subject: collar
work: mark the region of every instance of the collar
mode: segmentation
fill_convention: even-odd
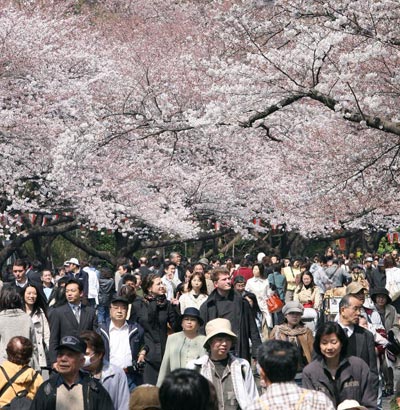
[[[110,319],[110,324],[109,331],[113,330],[117,330],[118,331],[123,330],[127,328],[129,329],[128,323],[126,320],[122,327],[119,328],[115,326],[113,322]]]
[[[24,288],[28,283],[28,278],[26,278],[26,281],[22,284],[16,281],[15,282],[16,286],[22,288]]]
[[[83,375],[80,371],[79,373],[79,376],[76,382],[74,383],[70,386],[67,384],[62,376],[63,375],[58,374],[56,381],[56,386],[57,388],[63,385],[68,389],[66,390],[71,390],[76,386],[80,384],[82,385],[83,383]]]
[[[82,304],[81,303],[77,304],[72,304],[68,302],[68,304],[72,310],[75,310],[76,307],[79,307],[80,310],[82,308]]]

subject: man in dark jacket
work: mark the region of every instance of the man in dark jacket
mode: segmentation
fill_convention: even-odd
[[[248,301],[232,288],[229,272],[226,268],[215,268],[212,273],[212,278],[215,288],[208,298],[202,305],[200,309],[200,313],[204,323],[217,318],[223,318],[227,319],[231,322],[232,330],[239,337],[235,346],[235,356],[249,360],[251,356],[256,357],[258,347],[261,343],[260,337],[255,320]],[[249,339],[251,340],[252,346],[252,354],[250,355],[250,350]]]
[[[366,362],[370,369],[372,382],[375,394],[377,394],[379,381],[377,366],[377,359],[375,351],[375,346],[374,337],[372,333],[358,325],[361,314],[363,303],[360,299],[351,294],[347,294],[341,299],[339,306],[339,318],[338,323],[343,329],[348,339],[347,354],[350,356],[355,356],[361,358]]]
[[[105,348],[105,360],[125,371],[127,379],[130,392],[144,381],[142,375],[147,349],[144,345],[144,330],[140,325],[134,322],[127,321],[128,307],[129,305],[128,300],[122,297],[114,297],[111,302],[110,309],[110,319],[100,327],[99,332],[104,342]]]
[[[109,395],[102,385],[98,381],[87,374],[80,371],[84,363],[84,355],[86,351],[86,343],[74,336],[65,336],[61,341],[57,349],[57,359],[56,368],[58,373],[52,375],[49,379],[41,385],[31,405],[31,410],[41,410],[68,409],[103,410],[114,410],[113,404]]]

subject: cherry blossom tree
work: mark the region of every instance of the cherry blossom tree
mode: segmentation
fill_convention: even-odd
[[[26,215],[58,215],[45,227],[66,224],[66,230],[79,226],[117,231],[134,241],[166,234],[184,239],[199,236],[209,218],[220,221],[226,228],[243,234],[281,224],[304,235],[328,234],[336,229],[384,229],[398,224],[400,124],[398,109],[399,93],[399,6],[397,1],[284,1],[106,1],[93,5],[72,1],[61,6],[53,1],[6,3],[0,9],[0,39],[2,46],[0,73],[2,108],[0,112],[0,156],[5,172],[0,176],[4,238],[27,237],[32,228]],[[254,216],[265,221],[264,227],[251,224]]]

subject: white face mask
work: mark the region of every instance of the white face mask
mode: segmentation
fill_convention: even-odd
[[[87,367],[91,365],[92,364],[91,362],[91,358],[95,355],[93,354],[91,355],[85,355],[84,357],[85,361],[83,365],[83,367]]]

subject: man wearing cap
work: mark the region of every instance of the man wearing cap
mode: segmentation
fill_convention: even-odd
[[[105,389],[97,380],[92,378],[86,373],[80,371],[84,363],[84,355],[86,351],[86,344],[80,339],[74,336],[65,336],[61,340],[57,350],[57,358],[56,367],[57,373],[53,374],[50,379],[43,383],[39,389],[32,403],[31,410],[67,410],[71,409],[78,410],[113,410],[113,405],[110,397]]]
[[[73,279],[69,279],[65,287],[65,292],[67,303],[58,307],[54,308],[49,316],[50,331],[49,350],[49,354],[51,363],[55,363],[56,359],[56,349],[59,344],[61,339],[65,336],[72,335],[77,337],[83,330],[97,330],[98,324],[95,309],[80,303],[83,295],[83,287],[82,282]]]
[[[88,273],[82,269],[80,268],[80,264],[77,258],[71,258],[65,263],[68,263],[69,267],[69,271],[67,275],[70,279],[80,280],[78,281],[82,282],[83,288],[83,296],[86,303],[88,296],[89,284]]]
[[[205,323],[217,318],[224,318],[229,320],[234,331],[238,335],[238,339],[235,345],[235,356],[250,360],[250,350],[249,339],[251,339],[252,347],[252,355],[255,357],[257,349],[261,342],[254,315],[247,300],[243,298],[240,294],[233,289],[229,272],[226,268],[223,267],[212,270],[212,278],[215,288],[206,301],[200,306],[200,315]]]
[[[247,360],[238,358],[230,353],[231,347],[237,340],[237,336],[232,330],[230,320],[219,318],[208,322],[205,327],[206,335],[204,342],[204,346],[209,353],[190,362],[187,367],[196,370],[213,384],[216,390],[219,410],[237,410],[238,408],[245,409],[258,397],[258,393],[250,365]]]
[[[358,298],[355,294],[346,294],[341,300],[339,304],[339,316],[338,323],[343,329],[349,340],[347,351],[347,355],[359,357],[364,360],[370,368],[373,380],[373,385],[377,395],[379,379],[378,381],[377,357],[375,351],[374,335],[369,331],[359,326],[359,319],[361,315],[363,302],[362,298]]]
[[[142,371],[148,348],[144,346],[144,330],[138,323],[127,321],[128,309],[129,304],[127,299],[118,296],[113,298],[110,305],[110,317],[105,324],[100,325],[99,332],[104,342],[105,348],[105,353],[104,357],[106,361],[124,370],[127,379],[130,392],[137,386],[142,384]]]
[[[375,286],[374,281],[375,275],[376,277],[379,273],[378,269],[373,265],[374,260],[371,256],[367,256],[364,260],[364,264],[363,268],[365,273],[365,276],[368,282],[370,290],[372,290]]]

